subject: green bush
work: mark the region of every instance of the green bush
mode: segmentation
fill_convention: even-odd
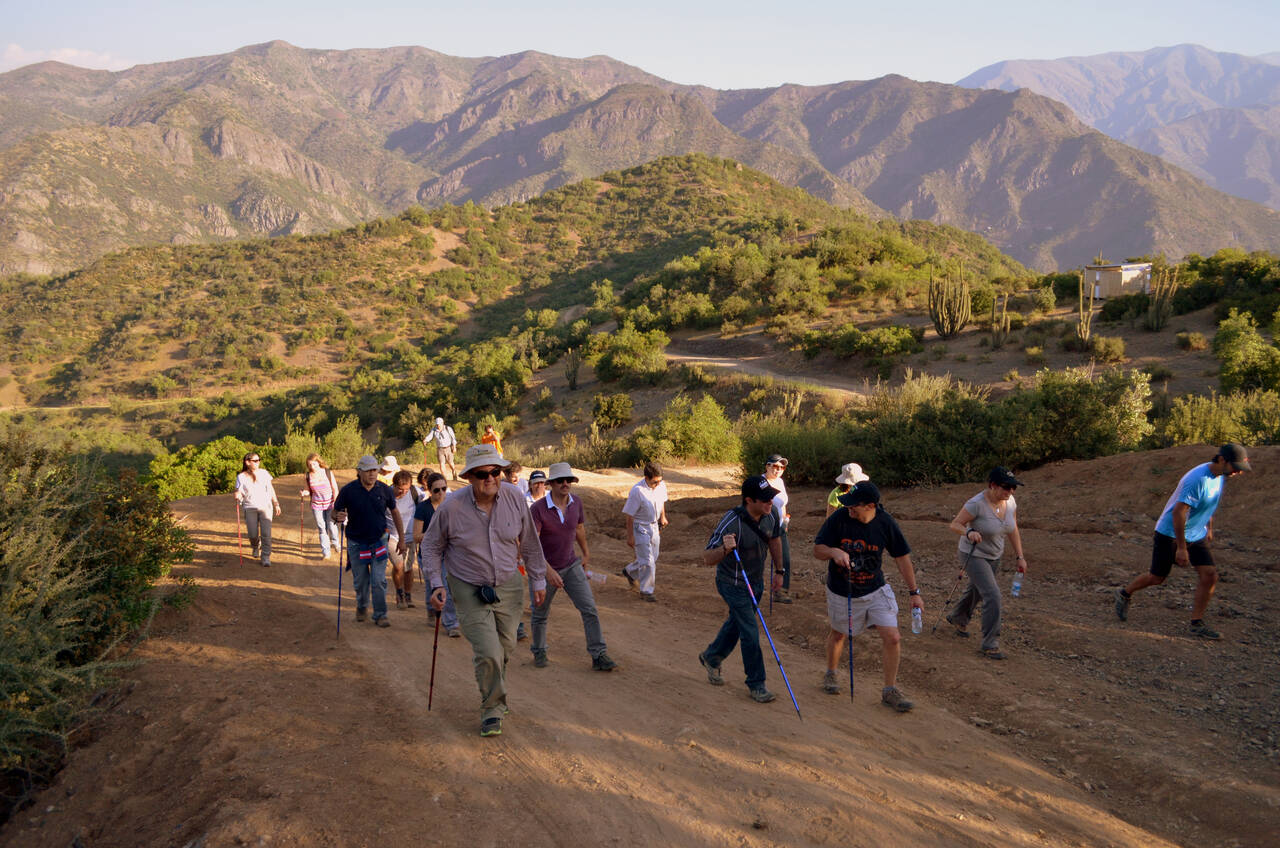
[[[596,425],[600,430],[608,431],[628,423],[631,419],[633,408],[633,402],[630,395],[623,393],[610,394],[600,393],[593,397],[593,418]]]
[[[1255,389],[1280,390],[1280,349],[1266,343],[1258,330],[1252,315],[1247,312],[1239,313],[1234,307],[1219,325],[1213,340],[1213,352],[1220,362],[1220,384],[1223,391],[1227,393]]]
[[[1098,313],[1098,320],[1108,322],[1132,321],[1145,314],[1148,310],[1150,299],[1146,293],[1140,292],[1134,292],[1129,294],[1114,296],[1104,301]]]
[[[1207,397],[1187,395],[1176,398],[1171,403],[1168,415],[1158,421],[1154,441],[1159,447],[1187,444],[1204,444],[1219,445],[1229,442],[1245,444],[1275,443],[1280,440],[1280,393],[1270,390],[1256,390],[1249,392]]]
[[[652,423],[638,429],[633,436],[632,442],[638,456],[659,461],[682,460],[690,462],[715,464],[736,462],[740,460],[741,443],[722,407],[706,394],[695,404],[687,396],[681,395],[672,400],[661,415]]]
[[[352,414],[339,418],[334,428],[320,439],[320,453],[331,468],[353,468],[361,456],[374,453],[375,447],[365,442],[359,424],[359,419]],[[462,438],[462,433],[458,431],[458,437]]]
[[[1175,337],[1177,345],[1180,349],[1188,351],[1202,351],[1208,349],[1209,343],[1203,334],[1198,332],[1178,332]]]
[[[795,423],[774,420],[762,422],[747,429],[742,438],[742,476],[763,473],[765,460],[770,454],[778,453],[788,458],[786,481],[794,485],[834,485],[834,478],[840,473],[840,466],[847,462],[862,461],[847,454],[847,436],[841,427],[814,427],[811,422]]]
[[[1122,337],[1106,337],[1094,335],[1089,342],[1094,355],[1099,361],[1111,363],[1122,362],[1125,358],[1125,344]]]
[[[639,331],[628,321],[617,332],[593,336],[595,374],[604,382],[620,381],[627,385],[657,383],[667,372],[665,349],[670,339],[661,330]]]
[[[159,455],[150,463],[148,480],[160,495],[168,500],[215,493],[229,492],[234,489],[235,478],[242,468],[244,454],[253,449],[251,445],[231,436],[226,436],[200,446],[192,445],[184,446],[176,453]],[[263,468],[267,465],[264,455]]]

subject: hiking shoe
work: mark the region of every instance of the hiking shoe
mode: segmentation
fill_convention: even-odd
[[[1006,658],[1005,654],[998,649],[994,648],[986,648],[984,649],[980,649],[980,653],[985,657],[992,660],[1003,660]]]
[[[461,636],[460,628],[455,627],[448,629],[447,634],[449,638],[460,638]]]
[[[718,686],[724,685],[724,681],[719,665],[712,665],[704,653],[700,653],[698,656],[699,661],[706,670],[708,681],[711,685]]]
[[[533,652],[533,663],[535,667],[540,668],[546,667],[549,661],[545,651]]]
[[[356,612],[355,620],[358,622],[362,622],[366,620],[367,616],[367,612],[365,608],[358,608]]]
[[[480,731],[480,737],[486,737],[499,736],[502,732],[502,719],[499,717],[491,717],[483,720]]]
[[[407,591],[404,596],[405,606],[408,608],[416,608],[411,596]]]
[[[835,672],[829,670],[825,672],[822,683],[822,690],[828,694],[839,694],[840,688]]]
[[[759,703],[766,703],[771,702],[776,699],[776,695],[763,687],[750,690],[750,697],[755,701]]]
[[[391,627],[390,622],[388,617],[384,616],[375,620],[376,625],[381,628]]]
[[[325,551],[322,555],[322,560],[326,561],[330,559],[331,555],[329,551]]]
[[[517,629],[517,641],[522,642],[529,641],[530,637],[527,632],[524,623],[520,622]]]
[[[262,567],[269,567],[271,566],[271,562],[269,560],[265,560],[261,562]]]
[[[396,601],[396,608],[399,610],[404,610],[406,607],[405,601],[402,597],[398,597]]]
[[[969,635],[966,629],[967,625],[962,625],[958,623],[953,619],[952,614],[948,613],[945,617],[946,621],[955,628],[955,635],[966,639]]]
[[[644,601],[651,603],[656,603],[656,598],[654,593],[649,593],[645,594],[640,595]]]
[[[1131,600],[1131,596],[1126,596],[1123,589],[1117,589],[1114,594],[1115,601],[1114,606],[1115,612],[1119,620],[1126,621]]]
[[[791,597],[785,592],[774,593],[773,597],[774,603],[785,604],[790,604],[793,602]]]
[[[1190,635],[1207,640],[1216,640],[1220,639],[1220,633],[1205,625],[1203,621],[1191,622],[1189,629]]]
[[[625,566],[619,570],[618,574],[623,577],[628,581],[629,588],[633,589],[637,588],[637,583],[634,577],[632,577]]]
[[[606,653],[602,653],[593,659],[592,669],[597,671],[608,672],[617,668],[617,663],[610,658]]]
[[[898,712],[909,712],[913,707],[913,702],[906,698],[902,692],[895,687],[884,687],[882,691],[882,703],[892,708]]]

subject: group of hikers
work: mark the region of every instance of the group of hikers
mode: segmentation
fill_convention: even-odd
[[[524,589],[529,587],[534,667],[548,665],[547,628],[553,598],[562,589],[580,614],[593,670],[609,672],[619,665],[609,656],[590,582],[603,576],[591,571],[584,507],[572,488],[579,480],[567,462],[556,462],[522,480],[520,464],[504,458],[496,432],[467,450],[460,473],[454,468],[454,433],[438,418],[431,435],[440,465],[466,484],[450,492],[445,474],[424,468],[416,478],[392,457],[361,457],[355,480],[339,488],[332,473],[316,454],[307,458],[306,488],[325,559],[344,543],[356,595],[355,619],[388,628],[386,569],[390,562],[398,609],[413,607],[414,565],[426,583],[431,617],[453,637],[465,636],[471,645],[481,700],[481,736],[499,735],[507,708],[506,663],[517,641],[529,639],[523,629]],[[901,573],[917,623],[924,608],[907,540],[869,477],[857,463],[844,464],[827,499],[827,517],[813,540],[813,557],[827,563],[825,591],[828,625],[822,691],[839,694],[838,664],[847,644],[852,692],[852,638],[873,628],[881,639],[883,675],[882,704],[902,713],[914,705],[896,685],[901,643],[896,595],[883,574],[882,557],[887,552]],[[768,598],[790,604],[789,499],[783,477],[788,461],[777,453],[767,458],[763,471],[742,481],[739,503],[725,513],[711,532],[702,557],[727,608],[726,620],[698,658],[711,685],[723,686],[722,665],[736,647],[740,651],[750,699],[771,703],[759,633],[766,564],[772,567]],[[968,584],[943,615],[957,637],[969,637],[968,625],[980,605],[981,657],[1001,661],[1002,592],[997,577],[1007,549],[1011,549],[1019,581],[1028,568],[1013,494],[1022,483],[1007,467],[992,468],[985,488],[968,499],[948,525],[956,535],[959,572],[952,596],[967,576]],[[1227,478],[1251,470],[1245,447],[1228,443],[1182,477],[1156,522],[1150,570],[1115,592],[1115,615],[1126,621],[1133,593],[1164,582],[1175,565],[1196,568],[1198,578],[1188,634],[1202,639],[1220,638],[1202,619],[1218,578],[1210,550],[1213,517]],[[618,572],[645,601],[655,601],[657,561],[668,496],[660,466],[649,462],[622,509],[634,559]],[[253,451],[245,456],[235,491],[255,557],[270,566],[270,521],[281,512],[270,477]]]

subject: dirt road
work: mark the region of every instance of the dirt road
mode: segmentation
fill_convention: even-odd
[[[202,587],[194,607],[161,615],[124,690],[54,784],[0,831],[5,846],[97,846],[721,845],[1273,845],[1280,814],[1278,561],[1274,529],[1280,447],[1254,451],[1255,474],[1232,480],[1215,524],[1224,579],[1209,618],[1225,637],[1215,644],[1192,640],[1184,632],[1192,579],[1184,573],[1136,600],[1128,623],[1115,621],[1107,591],[1147,563],[1152,520],[1180,473],[1204,458],[1204,449],[1183,448],[1045,468],[1027,474],[1017,498],[1031,570],[1024,598],[1008,600],[1003,664],[987,660],[945,627],[928,634],[955,576],[954,543],[944,524],[978,485],[885,493],[912,544],[926,603],[926,633],[904,636],[901,686],[918,703],[913,713],[897,716],[879,704],[879,653],[868,636],[858,637],[854,696],[822,694],[823,568],[809,556],[826,492],[792,490],[796,604],[775,607],[768,619],[804,715],[798,720],[770,657],[769,684],[782,697],[766,706],[748,700],[737,654],[725,662],[726,687],[709,687],[696,659],[724,615],[699,553],[716,518],[735,501],[729,468],[669,470],[672,523],[663,537],[656,604],[643,604],[615,577],[597,592],[609,650],[622,667],[610,675],[591,671],[577,614],[562,596],[551,615],[550,667],[535,670],[525,643],[510,659],[511,714],[499,739],[478,738],[478,699],[466,640],[441,638],[433,710],[426,710],[431,641],[425,608],[392,613],[389,630],[354,622],[349,577],[345,585],[341,637],[335,638],[336,564],[320,561],[313,534],[298,557],[298,503],[286,498],[272,569],[238,563],[230,496],[198,498],[176,504],[200,545],[197,561],[185,569]],[[611,573],[628,558],[618,511],[634,473],[581,474],[595,567]]]

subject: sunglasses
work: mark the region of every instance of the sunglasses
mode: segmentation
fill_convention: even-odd
[[[1012,492],[1017,488],[1013,485],[1000,484],[996,484],[1005,491]]]
[[[252,457],[247,459],[248,462],[260,462],[260,458],[254,457]]]
[[[503,471],[500,467],[486,471],[482,470],[473,470],[468,474],[478,480],[495,479],[503,475]]]
[[[430,490],[432,494],[436,493],[447,492],[447,486],[440,486],[438,487],[434,487]]]

